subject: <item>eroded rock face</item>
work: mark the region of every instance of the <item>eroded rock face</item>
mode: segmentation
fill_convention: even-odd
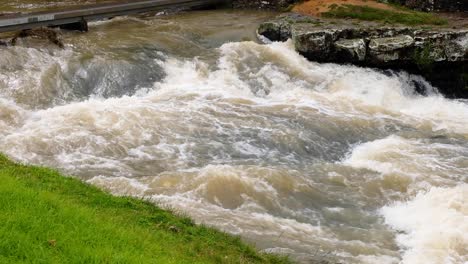
[[[264,23],[258,28],[258,33],[274,41],[284,41],[290,38],[294,41],[296,50],[309,59],[320,62],[353,63],[357,65],[387,69],[401,69],[424,76],[448,95],[468,98],[468,45],[468,29],[458,30],[451,29],[437,30],[422,29],[403,27],[384,27],[376,25],[363,23],[357,24],[329,22],[295,14],[285,14],[275,19]]]
[[[341,39],[334,42],[334,47],[336,50],[337,54],[339,58],[343,58],[343,61],[357,62],[361,62],[365,60],[366,56],[366,44],[364,40],[365,39]]]
[[[320,61],[324,61],[327,60],[327,56],[334,51],[334,44],[337,39],[337,32],[334,30],[328,30],[324,31],[320,30],[311,30],[313,31],[303,32],[296,34],[294,40],[297,45],[295,45],[297,51],[301,53],[306,54],[315,58]]]
[[[368,47],[368,51],[369,59],[374,61],[377,63],[382,62],[386,63],[392,61],[411,60],[412,58],[408,56],[408,52],[410,56],[412,48],[414,44],[414,40],[411,36],[407,35],[397,35],[399,36],[392,37],[374,38],[370,40]]]

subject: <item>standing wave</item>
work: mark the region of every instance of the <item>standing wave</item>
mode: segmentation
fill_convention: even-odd
[[[46,67],[19,68],[16,80],[0,74],[1,93],[5,99],[0,100],[1,151],[18,160],[57,167],[117,194],[147,197],[188,214],[197,220],[240,235],[267,251],[289,254],[304,262],[323,258],[351,263],[409,263],[427,250],[443,245],[444,249],[433,255],[434,259],[462,263],[466,260],[466,237],[455,232],[440,234],[432,225],[444,225],[442,215],[431,223],[420,224],[423,219],[416,217],[400,220],[401,216],[413,211],[440,213],[461,224],[467,216],[462,203],[468,169],[468,107],[465,103],[444,98],[431,86],[418,77],[402,73],[385,73],[371,69],[310,62],[295,52],[291,42],[262,45],[251,42],[226,43],[207,56],[185,59],[158,51],[141,49],[142,66],[131,59],[99,56],[92,59],[72,51],[45,53],[18,48],[7,52],[26,52],[25,58],[39,57]],[[150,74],[127,82],[114,92],[112,79],[151,68]],[[423,97],[415,92],[414,81],[425,85],[428,95]],[[94,74],[99,65],[105,65],[110,61],[103,78]],[[453,203],[446,203],[441,196],[453,197]],[[94,76],[96,82],[88,83],[86,76]],[[35,98],[23,97],[31,91]],[[64,85],[49,80],[63,80]]]

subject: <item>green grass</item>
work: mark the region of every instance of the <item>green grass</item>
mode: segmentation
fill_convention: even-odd
[[[401,8],[397,11],[379,9],[366,6],[343,5],[341,6],[336,6],[329,11],[322,14],[323,16],[331,18],[349,18],[370,21],[379,21],[392,24],[419,25],[444,25],[448,23],[446,20],[430,13],[419,12],[407,9]]]
[[[128,197],[116,197],[73,178],[66,177],[51,169],[15,164],[0,154],[0,263],[168,263],[291,263],[287,259],[272,255],[260,254],[252,247],[243,243],[239,238],[220,232],[208,227],[196,225],[188,218],[177,216],[170,212],[161,209],[148,202]]]

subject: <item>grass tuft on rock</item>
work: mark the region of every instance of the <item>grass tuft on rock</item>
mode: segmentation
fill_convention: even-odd
[[[369,21],[379,21],[391,24],[420,25],[444,25],[448,23],[446,19],[441,18],[433,14],[429,13],[420,12],[402,8],[396,11],[373,8],[368,6],[344,5],[335,6],[328,11],[322,14],[324,17],[333,18],[347,18],[364,20]]]
[[[64,176],[54,170],[39,167],[16,164],[0,154],[0,223],[0,263],[220,263],[291,263],[287,258],[259,253],[252,247],[242,242],[239,237],[232,236],[214,229],[194,224],[191,219],[178,216],[160,208],[149,202],[129,197],[117,197],[73,178]]]

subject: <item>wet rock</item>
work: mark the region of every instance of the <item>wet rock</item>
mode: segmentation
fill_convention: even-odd
[[[398,35],[400,36],[373,39],[370,41],[369,46],[370,51],[381,52],[392,52],[396,50],[399,50],[410,47],[414,44],[414,40],[411,36],[405,35]]]
[[[300,30],[299,32],[295,32],[293,39],[296,44],[295,46],[297,51],[303,54],[306,54],[306,56],[315,58],[320,61],[325,61],[332,52],[334,43],[337,37],[337,32],[334,30],[316,30],[308,31]]]
[[[315,24],[320,23],[319,19],[313,18],[308,16],[304,16],[296,13],[287,13],[280,15],[276,18],[269,21],[264,22],[259,26],[258,33],[272,40],[279,41],[285,41],[292,37],[292,25],[302,25]],[[300,31],[300,27],[294,27],[294,31],[299,32]]]
[[[412,59],[407,56],[409,50],[414,44],[414,40],[411,36],[405,35],[400,35],[395,37],[375,38],[370,40],[368,48],[368,53],[371,59],[377,62],[377,63],[382,62],[398,61]]]
[[[16,45],[17,44],[19,39],[23,39],[30,38],[34,39],[45,40],[61,48],[65,47],[61,38],[60,33],[53,29],[49,28],[39,28],[37,29],[33,29],[23,30],[18,33],[11,39],[11,43],[12,45]]]
[[[281,30],[282,26],[280,21],[267,21],[269,22],[262,23],[257,31],[258,32],[263,36],[271,40],[283,41],[288,38],[288,36],[282,37],[281,34]]]
[[[466,61],[468,56],[468,30],[463,31],[443,32],[421,31],[415,32],[415,52],[418,54],[423,55],[429,60],[437,62],[446,61]]]
[[[343,61],[357,62],[358,61],[364,61],[366,57],[366,44],[364,40],[362,39],[341,39],[335,42],[334,43],[334,47],[336,50],[338,57],[338,58],[342,58]]]
[[[258,34],[264,36],[273,41],[284,41],[290,38],[293,39],[296,50],[309,59],[320,62],[351,63],[362,66],[390,69],[405,70],[411,73],[420,74],[449,96],[468,98],[468,70],[468,29],[441,29],[437,30],[396,26],[392,27],[363,22],[358,24],[352,24],[348,22],[339,22],[327,20],[321,20],[295,14],[286,14],[264,23],[258,28]]]

